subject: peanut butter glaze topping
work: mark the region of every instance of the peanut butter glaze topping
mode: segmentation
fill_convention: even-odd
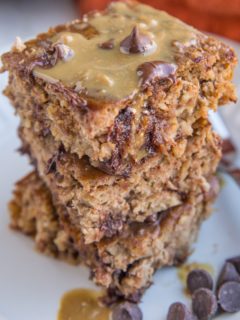
[[[74,88],[76,87],[86,93],[88,96],[112,100],[120,100],[134,95],[140,88],[144,81],[141,78],[141,73],[137,72],[139,66],[147,62],[167,64],[168,68],[162,68],[161,71],[168,70],[176,71],[175,60],[174,58],[176,50],[172,43],[177,42],[188,47],[196,41],[196,30],[188,26],[164,12],[156,10],[148,6],[134,3],[115,2],[110,5],[107,13],[98,13],[87,16],[84,21],[96,29],[97,34],[89,40],[79,33],[69,32],[60,32],[51,39],[55,44],[60,43],[64,45],[64,52],[68,53],[67,59],[59,59],[55,66],[45,69],[36,66],[33,71],[34,76],[53,83],[60,81],[65,85]],[[148,78],[152,80],[160,74],[155,70],[153,75]],[[105,48],[110,50],[102,50],[111,38],[111,44]],[[170,75],[162,73],[161,78],[167,77]]]
[[[110,320],[110,309],[100,304],[101,293],[94,290],[84,289],[74,289],[64,294],[64,296],[62,297],[57,319],[60,320]]]

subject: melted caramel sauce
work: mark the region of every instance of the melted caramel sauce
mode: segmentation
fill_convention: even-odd
[[[84,289],[74,289],[64,294],[61,300],[60,306],[57,319],[60,320],[110,320],[110,309],[105,307],[100,304],[99,299],[102,294],[94,290]]]
[[[196,37],[197,31],[177,19],[172,17],[164,12],[156,10],[146,5],[120,2],[113,2],[106,13],[99,13],[93,14],[85,18],[84,22],[88,23],[96,29],[98,33],[89,40],[79,33],[67,32],[61,32],[52,39],[54,43],[58,42],[62,43],[71,49],[73,56],[66,61],[60,59],[54,67],[47,69],[39,67],[34,68],[34,75],[46,81],[54,83],[60,81],[66,85],[75,88],[79,91],[82,87],[86,91],[88,96],[104,98],[108,98],[112,100],[119,100],[133,95],[139,89],[139,79],[136,71],[138,66],[147,61],[162,60],[166,62],[174,62],[175,50],[173,44],[174,41],[187,46],[196,42]],[[121,52],[120,47],[121,41],[129,35],[136,25],[141,33],[150,38],[153,44],[152,49],[144,53],[128,54]],[[109,41],[110,39],[114,39],[114,49],[106,50],[99,48],[99,44]]]
[[[204,263],[200,263],[192,262],[194,263],[185,264],[179,267],[178,270],[178,277],[184,286],[183,291],[186,296],[190,296],[190,294],[187,289],[186,285],[187,279],[188,274],[193,270],[198,269],[202,269],[208,272],[212,275],[214,274],[214,270],[212,266],[209,264]]]

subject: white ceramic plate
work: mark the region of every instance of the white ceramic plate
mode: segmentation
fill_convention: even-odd
[[[14,183],[30,170],[27,160],[14,151],[20,146],[16,133],[18,120],[13,116],[13,111],[5,97],[0,96],[0,320],[55,320],[61,296],[68,290],[81,287],[94,288],[93,284],[88,279],[88,270],[83,267],[74,267],[39,254],[35,252],[32,240],[8,229],[8,221],[7,203],[10,198]],[[240,254],[240,188],[228,177],[224,177],[225,185],[215,205],[215,211],[209,220],[205,222],[201,230],[199,238],[189,262],[207,263],[213,266],[216,278],[225,258]],[[183,293],[182,285],[177,276],[177,269],[169,268],[156,273],[153,286],[144,295],[141,306],[145,320],[165,320],[169,305],[176,301],[183,301],[189,305],[190,301]],[[240,111],[233,107],[229,107],[223,112],[236,142],[240,142],[238,130],[240,126]],[[228,316],[224,315],[220,318],[235,320],[240,319],[240,313]],[[0,77],[0,90],[6,85],[6,75]],[[240,54],[240,45],[230,42],[236,49]],[[236,84],[240,90],[240,78],[235,77]]]

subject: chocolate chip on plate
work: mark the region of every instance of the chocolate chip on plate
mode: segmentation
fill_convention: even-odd
[[[219,288],[218,293],[218,297],[219,303],[223,311],[230,313],[234,313],[235,312],[240,311],[240,283],[235,281],[230,281],[225,283]]]
[[[227,259],[227,262],[229,262],[233,264],[239,273],[240,273],[240,256],[238,256],[231,258]]]
[[[137,304],[135,304],[127,302],[123,302],[115,306],[112,313],[112,320],[142,320],[143,316],[141,311]]]
[[[200,269],[195,269],[190,272],[187,277],[187,287],[190,293],[192,294],[197,290],[201,288],[206,288],[212,290],[213,288],[213,280],[211,276],[206,270]]]
[[[102,49],[109,50],[113,49],[114,47],[114,39],[110,39],[106,41],[98,44],[98,47]]]
[[[184,304],[179,302],[175,302],[177,303],[173,303],[169,308],[167,316],[167,320],[194,320],[196,319],[194,315],[190,312]]]
[[[212,291],[206,288],[201,288],[197,290],[193,293],[192,300],[192,306],[193,312],[197,317],[200,320],[207,320],[215,315],[217,311],[218,307],[217,301],[216,297]]]
[[[233,281],[240,282],[240,276],[235,267],[232,263],[228,262],[226,262],[223,267],[219,276],[217,283],[217,288],[219,288],[222,284],[226,282]]]
[[[145,86],[150,84],[152,80],[159,79],[167,79],[173,82],[175,81],[174,76],[175,73],[177,69],[177,67],[175,64],[162,61],[149,61],[151,62],[146,62],[140,65],[137,69],[137,74],[140,80],[140,85],[144,87]]]
[[[122,40],[120,44],[120,51],[125,54],[130,54],[143,53],[148,52],[154,49],[155,45],[155,44],[152,39],[148,36],[144,34],[139,32],[139,30],[137,26],[135,26],[129,36]]]

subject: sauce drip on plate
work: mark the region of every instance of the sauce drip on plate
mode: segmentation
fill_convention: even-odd
[[[102,293],[94,290],[84,289],[75,289],[65,293],[62,297],[58,314],[57,320],[109,320],[110,318],[110,309],[109,309],[101,304],[99,299],[102,295]]]

